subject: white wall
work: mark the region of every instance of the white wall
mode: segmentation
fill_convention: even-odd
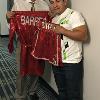
[[[98,0],[71,0],[72,6],[72,8],[81,12],[84,16],[87,22],[90,34],[90,43],[84,45],[84,58],[85,56],[84,67],[85,71],[84,78],[84,100],[100,100],[100,72],[100,44],[99,45],[100,41],[100,1]]]
[[[0,0],[0,35],[7,35],[8,33],[8,28],[6,19],[7,5],[7,0]]]

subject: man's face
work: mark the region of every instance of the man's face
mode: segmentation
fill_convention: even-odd
[[[66,8],[67,0],[49,0],[50,2],[50,8],[54,13],[59,15],[63,13],[64,12]]]

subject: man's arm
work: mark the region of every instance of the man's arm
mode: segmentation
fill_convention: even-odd
[[[75,28],[71,30],[68,30],[61,26],[56,24],[53,24],[53,26],[52,30],[59,34],[63,34],[65,36],[70,38],[71,39],[78,41],[85,41],[87,38],[87,29],[86,25],[82,25]]]
[[[9,24],[9,20],[14,14],[14,12],[11,12],[16,10],[16,7],[13,1],[13,5],[11,9],[10,8],[8,12],[7,10],[6,17],[7,21]]]

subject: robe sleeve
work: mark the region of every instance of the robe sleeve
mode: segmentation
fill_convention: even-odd
[[[14,47],[13,42],[16,29],[16,22],[14,18],[14,17],[10,19],[10,23],[9,36],[9,40],[8,47],[9,53],[12,53],[14,49]]]

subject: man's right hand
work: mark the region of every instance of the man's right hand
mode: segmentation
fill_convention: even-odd
[[[15,13],[11,11],[7,11],[6,16],[8,17],[6,18],[11,18]]]

